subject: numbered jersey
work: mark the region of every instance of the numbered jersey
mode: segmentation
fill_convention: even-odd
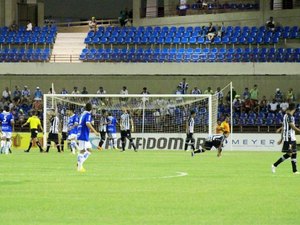
[[[77,137],[79,137],[76,139],[84,141],[89,141],[89,133],[90,131],[88,126],[87,125],[89,122],[90,124],[92,120],[91,113],[87,111],[84,111],[81,115],[79,121]]]
[[[121,127],[120,125],[121,129],[122,130],[130,130],[131,120],[130,114],[126,113],[123,113],[121,116],[121,122],[120,120]]]
[[[112,116],[108,116],[107,119],[108,124],[107,125],[107,132],[110,133],[116,133],[117,129],[116,131],[117,120]]]
[[[14,119],[13,115],[9,112],[3,111],[0,115],[0,120],[2,124],[2,131],[5,132],[12,132],[13,128],[11,124],[14,120]]]

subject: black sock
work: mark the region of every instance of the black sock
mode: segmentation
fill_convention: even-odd
[[[273,165],[276,167],[281,163],[290,157],[291,156],[287,153],[285,154],[274,163]]]
[[[184,150],[186,151],[188,147],[188,145],[189,144],[185,143],[185,147]]]
[[[130,143],[132,146],[135,151],[136,149],[136,147],[134,143],[133,144],[133,139],[130,139]]]
[[[46,152],[50,152],[49,151],[51,145],[51,142],[49,140],[47,143],[47,147]]]
[[[125,151],[125,142],[122,142],[122,150]]]
[[[56,145],[58,152],[62,152],[61,151],[59,143],[56,143]]]
[[[32,142],[31,141],[27,150],[28,152],[30,150],[32,146]]]
[[[293,153],[291,157],[291,161],[292,167],[293,172],[297,172],[297,153]]]
[[[103,147],[102,146],[104,142],[105,141],[101,140],[98,145],[99,147]]]

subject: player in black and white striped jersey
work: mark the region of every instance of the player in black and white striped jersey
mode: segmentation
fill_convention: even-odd
[[[61,115],[62,125],[62,134],[60,146],[62,153],[64,150],[64,144],[67,139],[68,135],[68,123],[69,117],[66,112],[66,110],[64,110]]]
[[[295,104],[294,103],[290,103],[285,115],[284,114],[282,127],[277,130],[279,133],[281,130],[281,138],[278,142],[278,144],[281,144],[283,140],[283,144],[282,151],[286,153],[281,157],[273,164],[271,165],[271,169],[274,174],[276,171],[276,167],[281,163],[290,157],[291,157],[292,170],[294,174],[300,174],[297,170],[297,153],[296,138],[295,131],[300,132],[300,129],[295,126],[295,120],[293,115],[296,110]]]
[[[195,149],[195,140],[193,136],[194,132],[195,119],[194,121],[194,119],[196,115],[196,112],[193,110],[192,110],[188,119],[186,122],[186,137],[185,146],[184,150],[186,151],[188,149],[188,145],[191,145],[192,150],[194,151]]]
[[[120,122],[121,139],[122,145],[122,150],[120,151],[125,151],[126,139],[127,138],[130,142],[130,143],[136,153],[137,150],[136,147],[131,136],[131,132],[134,132],[134,125],[133,120],[131,116],[126,108],[122,108],[123,114],[121,115]]]
[[[57,148],[58,152],[61,152],[59,142],[59,136],[58,138],[59,130],[59,119],[54,110],[53,110],[49,113],[50,123],[50,128],[47,141],[47,146],[46,153],[48,153],[51,145],[51,141],[55,143]]]
[[[205,152],[207,150],[211,150],[213,146],[214,147],[218,150],[218,152],[217,156],[220,157],[221,155],[222,150],[224,143],[228,137],[230,133],[228,131],[224,131],[223,134],[218,134],[212,135],[205,139],[205,140],[202,144],[198,150],[192,152],[191,155],[194,156],[194,154],[201,153]]]
[[[98,146],[98,150],[102,151],[100,150],[104,149],[102,147],[104,142],[105,142],[107,130],[107,122],[108,124],[107,118],[108,114],[106,110],[103,109],[100,117],[99,126],[100,140]]]

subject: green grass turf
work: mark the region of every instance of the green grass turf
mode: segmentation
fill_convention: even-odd
[[[85,164],[86,173],[78,173],[75,168],[76,156],[69,153],[58,154],[53,150],[48,154],[40,154],[35,150],[28,154],[21,152],[14,152],[10,155],[0,155],[0,223],[4,225],[31,224],[43,225],[48,224],[105,224],[128,224],[179,225],[220,224],[267,224],[300,224],[300,216],[298,212],[300,206],[299,196],[300,176],[291,173],[290,159],[278,167],[276,174],[271,174],[270,165],[282,155],[278,152],[224,152],[222,158],[216,158],[216,151],[208,152],[192,158],[190,152],[176,151],[140,151],[136,153],[129,150],[123,153],[112,151],[94,152]],[[187,172],[188,176],[176,177],[177,172]]]

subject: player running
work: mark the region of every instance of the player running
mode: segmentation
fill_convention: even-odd
[[[295,113],[296,109],[295,105],[294,103],[290,103],[285,115],[284,115],[283,119],[283,123],[282,127],[278,129],[278,132],[282,131],[281,132],[282,136],[280,140],[279,139],[278,144],[281,144],[284,140],[283,144],[282,151],[286,153],[281,157],[273,164],[271,165],[271,169],[274,174],[276,171],[276,167],[280,164],[287,159],[291,157],[292,170],[294,174],[300,174],[297,170],[297,153],[296,140],[295,131],[300,132],[300,129],[295,126],[295,120],[293,114]]]
[[[202,144],[198,150],[194,151],[193,150],[191,154],[193,158],[194,154],[201,153],[205,152],[207,150],[211,150],[213,146],[214,147],[218,150],[218,152],[217,156],[220,157],[222,152],[222,148],[224,143],[228,137],[229,135],[230,134],[226,131],[222,134],[216,134],[208,137]]]
[[[92,146],[89,140],[89,137],[90,129],[97,137],[99,134],[95,129],[91,123],[92,123],[92,117],[91,115],[92,107],[91,103],[87,103],[85,107],[85,111],[81,114],[79,121],[78,129],[77,138],[79,142],[79,149],[80,151],[78,155],[77,162],[77,170],[80,172],[85,172],[83,165],[91,153],[91,150]]]
[[[8,154],[10,152],[11,142],[12,133],[14,129],[14,118],[11,112],[10,111],[8,106],[4,106],[4,110],[0,115],[0,120],[2,124],[2,130],[1,145],[0,152],[4,154]]]
[[[67,111],[68,118],[68,122],[67,126],[68,134],[67,140],[69,141],[72,154],[74,154],[76,153],[76,149],[78,150],[79,148],[77,144],[77,140],[78,126],[79,120],[78,116],[74,113],[74,110],[71,106]]]
[[[122,108],[123,113],[120,118],[120,128],[121,136],[122,148],[121,152],[125,152],[126,138],[130,141],[130,143],[136,153],[137,151],[135,144],[133,143],[133,139],[131,136],[131,130],[133,133],[134,129],[134,125],[133,120],[127,109],[125,108],[126,107]]]

